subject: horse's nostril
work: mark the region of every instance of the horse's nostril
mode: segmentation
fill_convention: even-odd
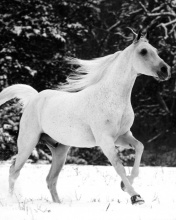
[[[167,72],[167,68],[168,67],[164,66],[162,67],[161,68],[161,72],[163,73],[167,73],[168,71]]]
[[[162,63],[160,66],[160,68],[157,72],[157,74],[159,78],[159,79],[163,81],[164,80],[166,80],[170,78],[170,71],[169,66],[166,65]]]

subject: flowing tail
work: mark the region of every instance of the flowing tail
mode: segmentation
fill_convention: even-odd
[[[23,84],[15,84],[17,85],[13,85],[6,88],[0,93],[0,105],[1,105],[10,100],[14,98],[16,98],[20,99],[20,103],[23,105],[23,109],[25,108],[28,103],[32,98],[38,94],[37,90],[36,90],[30,86]]]

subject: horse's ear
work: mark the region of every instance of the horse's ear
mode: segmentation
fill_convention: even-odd
[[[144,37],[148,40],[149,40],[149,31],[147,31]]]
[[[139,41],[140,37],[141,39],[142,34],[142,30],[140,29],[137,35],[136,40],[137,41]]]
[[[142,31],[141,28],[138,32],[138,34],[133,31],[134,30],[129,27],[127,27],[133,34],[133,42],[136,43],[139,41],[142,36]]]

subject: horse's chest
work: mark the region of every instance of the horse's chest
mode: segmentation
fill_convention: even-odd
[[[134,113],[131,107],[127,108],[126,108],[122,114],[120,119],[118,120],[117,127],[119,128],[119,132],[118,132],[120,135],[125,133],[130,130],[131,127],[133,123],[134,119]]]

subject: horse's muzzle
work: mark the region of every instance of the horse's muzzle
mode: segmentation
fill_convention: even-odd
[[[170,79],[171,76],[170,71],[170,67],[167,65],[163,64],[160,66],[160,70],[158,71],[157,72],[157,79],[161,81],[164,81]]]

